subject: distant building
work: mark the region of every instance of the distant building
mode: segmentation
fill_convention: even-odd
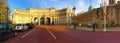
[[[71,10],[70,8],[65,8],[58,10],[57,10],[54,8],[30,8],[26,10],[16,9],[18,8],[14,9],[13,14],[13,15],[12,19],[15,24],[20,23],[31,23],[32,22],[36,24],[43,25],[51,25],[53,24],[60,25],[58,24],[63,25],[69,25],[71,22],[71,20],[74,15]]]
[[[83,13],[78,16],[75,17],[74,20],[75,21],[78,23],[80,23],[86,25],[93,23],[93,22],[98,24],[98,27],[103,27],[104,22],[104,18],[103,7],[99,7],[101,8],[97,8],[87,12]],[[107,12],[106,16],[107,18],[106,17],[107,21],[107,26],[111,25],[109,26],[114,25],[120,25],[120,2],[119,0],[117,4],[108,5],[107,8]],[[111,3],[112,3],[112,2],[111,1]]]

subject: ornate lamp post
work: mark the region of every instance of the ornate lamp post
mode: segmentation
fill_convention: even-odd
[[[76,25],[77,25],[74,20],[72,22],[74,29],[76,29]],[[75,15],[75,13],[76,7],[74,5],[72,10]],[[73,20],[75,16],[73,16],[73,18],[72,18]]]
[[[103,9],[104,17],[104,31],[107,31],[106,26],[106,8],[107,0],[101,0],[103,5]]]
[[[75,13],[76,7],[74,6],[73,5],[73,10],[72,8],[74,15]]]

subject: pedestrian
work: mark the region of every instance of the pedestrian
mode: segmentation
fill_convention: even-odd
[[[76,25],[77,25],[74,21],[73,23],[74,29],[76,29]]]
[[[93,23],[93,32],[95,32],[95,29],[96,25],[97,24]]]

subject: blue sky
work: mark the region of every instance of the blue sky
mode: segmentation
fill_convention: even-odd
[[[46,8],[55,7],[57,9],[61,9],[67,7],[71,8],[71,10],[73,6],[76,6],[76,13],[83,11],[87,11],[89,6],[90,6],[90,1],[91,1],[91,5],[95,8],[99,7],[101,2],[101,0],[9,0],[8,1],[11,11],[12,12],[14,8],[17,8],[25,10],[25,9],[30,8]]]

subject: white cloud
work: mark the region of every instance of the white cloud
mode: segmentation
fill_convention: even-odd
[[[85,3],[84,0],[79,0],[78,3],[77,1],[75,5],[76,9],[76,15],[78,13],[85,10]],[[83,10],[83,9],[84,9],[84,10]]]
[[[76,5],[77,9],[76,10],[76,14],[82,11],[86,12],[87,10],[88,12],[88,8],[90,5],[90,1],[89,3],[90,0],[79,0],[77,4]],[[100,7],[101,0],[91,0],[91,4],[94,8],[96,8]]]
[[[83,6],[85,4],[83,2],[79,2],[79,6]]]
[[[84,5],[84,1],[80,1],[82,0],[78,1],[79,2],[75,5],[82,6]]]

